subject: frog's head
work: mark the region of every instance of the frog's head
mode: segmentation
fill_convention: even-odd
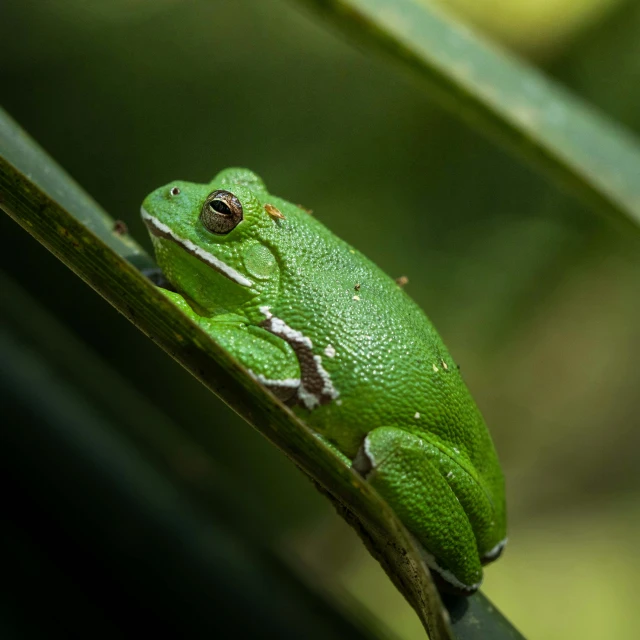
[[[151,235],[158,263],[168,280],[181,292],[198,305],[211,312],[231,311],[265,291],[278,278],[278,266],[269,242],[274,226],[278,224],[278,210],[265,204],[269,198],[264,184],[258,176],[245,169],[228,169],[219,174],[208,184],[200,184],[176,181],[153,192],[144,200],[141,213]]]

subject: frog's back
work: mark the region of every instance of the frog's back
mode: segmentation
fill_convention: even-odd
[[[300,242],[301,249],[284,268],[278,307],[287,323],[309,337],[338,394],[336,399],[309,412],[299,409],[308,423],[335,443],[350,457],[354,456],[367,433],[379,426],[395,426],[425,437],[446,452],[465,455],[490,493],[500,492],[503,480],[492,443],[484,422],[462,378],[458,368],[429,319],[398,284],[367,258],[318,223],[305,220],[299,229],[294,220],[288,231],[294,236],[307,235]]]

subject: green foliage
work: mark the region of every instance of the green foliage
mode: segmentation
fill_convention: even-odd
[[[108,221],[106,215],[60,170],[31,142],[5,114],[0,113],[0,138],[3,155],[0,159],[0,192],[3,211],[7,213],[168,353],[285,453],[335,500],[340,512],[350,519],[415,609],[434,640],[451,637],[437,593],[414,542],[390,509],[358,475],[350,470],[331,452],[320,443],[293,413],[247,374],[235,360],[164,297],[154,285],[125,260],[125,255],[138,262],[143,253],[131,240],[122,241],[117,223]],[[63,194],[65,207],[55,199],[55,193]]]
[[[625,229],[640,224],[640,149],[632,135],[600,115],[535,69],[483,43],[464,26],[445,18],[427,4],[409,0],[300,0],[323,10],[335,21],[390,52],[394,57],[421,75],[428,88],[448,107],[473,125],[529,160],[560,183],[570,186],[587,201],[592,201],[604,213],[611,216]]]
[[[396,276],[407,270],[412,294],[426,308],[453,349],[486,413],[511,480],[511,515],[516,527],[554,509],[566,510],[567,495],[576,509],[588,494],[586,510],[633,485],[637,463],[628,427],[635,419],[637,368],[628,355],[638,343],[637,269],[624,244],[637,239],[640,164],[634,137],[531,68],[476,40],[466,29],[409,0],[306,0],[364,42],[373,43],[415,73],[420,85],[411,87],[367,52],[363,58],[278,3],[253,2],[240,20],[239,3],[199,2],[190,12],[171,3],[133,13],[88,9],[80,2],[71,11],[45,2],[32,17],[16,2],[10,13],[20,27],[38,30],[27,46],[17,27],[0,39],[4,67],[5,105],[92,193],[142,238],[137,208],[144,194],[175,176],[206,181],[221,167],[237,164],[254,167],[276,191],[312,207],[335,230]],[[164,301],[134,269],[149,265],[148,257],[63,173],[6,118],[0,128],[0,205],[75,271],[365,521],[409,547],[401,527],[370,492],[317,445],[307,446],[305,429]],[[210,456],[235,457],[240,475],[257,485],[283,530],[314,501],[290,473],[238,424],[150,351],[131,359],[129,334],[118,319],[69,279],[51,280],[56,267],[7,225],[5,263],[88,340],[117,355],[133,386],[154,377],[157,403],[173,409],[183,428]],[[637,131],[636,35],[640,12],[631,8],[585,38],[548,68]],[[449,109],[575,193],[627,233],[621,235],[435,109],[420,95],[424,87]],[[390,550],[386,562],[424,622],[440,626],[439,607],[425,572],[411,551],[406,565]],[[499,618],[479,594],[460,615],[460,602],[449,604],[456,637],[498,637]],[[502,592],[505,598],[525,583],[526,562]],[[395,207],[390,211],[381,186],[393,190]],[[486,627],[475,627],[484,610]],[[597,372],[617,372],[604,380]]]

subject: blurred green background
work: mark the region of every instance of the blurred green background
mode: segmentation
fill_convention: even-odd
[[[315,215],[395,277],[408,276],[408,291],[429,314],[449,346],[489,424],[507,477],[511,541],[503,558],[486,571],[485,592],[528,638],[631,637],[640,617],[633,601],[640,560],[635,541],[640,537],[640,435],[638,413],[640,333],[640,260],[636,243],[608,226],[593,212],[439,108],[414,80],[381,56],[353,46],[315,16],[284,0],[170,0],[50,1],[4,0],[0,11],[0,96],[3,107],[114,217],[125,221],[134,237],[151,248],[137,212],[146,193],[175,178],[204,181],[227,165],[248,166],[263,176],[271,191],[314,210]],[[262,503],[280,548],[294,550],[313,568],[338,580],[406,639],[425,637],[416,617],[353,534],[296,468],[6,217],[0,217],[3,247],[0,265],[176,423],[214,423],[210,437],[221,467]],[[440,3],[536,64],[636,133],[640,132],[640,3],[629,0],[564,0],[514,3],[449,1]],[[388,190],[394,191],[394,210],[388,210]],[[103,322],[85,322],[95,309]]]

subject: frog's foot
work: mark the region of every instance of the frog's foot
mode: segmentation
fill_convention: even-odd
[[[353,468],[366,478],[389,504],[404,524],[420,543],[425,561],[454,591],[468,595],[478,589],[482,582],[482,570],[475,531],[477,521],[486,517],[483,503],[478,504],[474,488],[466,487],[467,494],[452,487],[452,471],[442,473],[443,453],[425,440],[397,428],[381,427],[370,432],[353,462]],[[462,473],[461,468],[453,467],[458,475]]]

